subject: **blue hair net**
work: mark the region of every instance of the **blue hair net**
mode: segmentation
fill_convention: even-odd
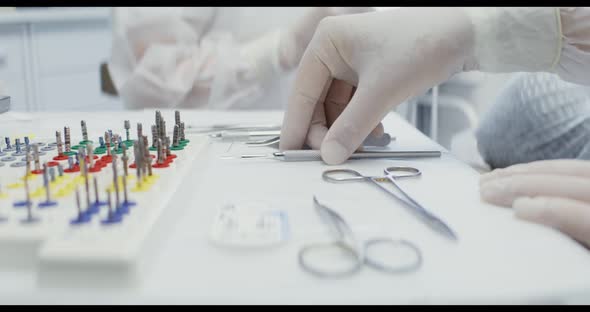
[[[479,152],[491,168],[501,168],[520,163],[551,159],[590,159],[590,99],[587,87],[566,82],[560,79],[557,75],[546,73],[523,73],[517,75],[508,82],[490,109],[484,116],[480,125],[476,131]]]

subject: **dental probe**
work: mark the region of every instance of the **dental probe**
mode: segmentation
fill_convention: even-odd
[[[441,156],[441,151],[367,151],[365,152],[357,152],[352,154],[348,159],[400,159],[423,158],[437,158]],[[279,152],[275,152],[269,155],[242,155],[238,157],[244,159],[259,158],[272,158],[287,162],[310,161],[322,161],[320,150],[288,150],[290,151]]]
[[[259,131],[222,131],[222,132],[209,135],[210,137],[215,138],[220,138],[223,140],[247,140],[251,138],[263,137],[276,136],[280,136],[280,130],[263,130]]]

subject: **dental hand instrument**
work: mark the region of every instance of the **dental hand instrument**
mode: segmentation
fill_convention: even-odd
[[[213,138],[219,138],[223,140],[247,140],[252,138],[263,137],[275,137],[280,135],[280,130],[263,130],[259,131],[224,131],[217,133],[210,134],[209,136]]]
[[[244,143],[250,147],[259,147],[277,145],[280,141],[280,136],[276,136],[269,139],[260,140],[256,141],[250,141]]]
[[[276,131],[281,129],[281,125],[277,124],[257,124],[250,125],[228,124],[219,124],[206,127],[187,125],[187,133],[217,133],[225,131]]]
[[[375,185],[387,193],[403,203],[422,221],[432,229],[453,241],[458,239],[453,230],[443,221],[425,208],[417,202],[402,189],[396,181],[398,178],[417,177],[421,175],[420,170],[412,167],[403,167],[397,166],[384,169],[384,176],[379,177],[371,176],[365,176],[358,172],[350,169],[337,169],[324,171],[322,177],[325,181],[333,183],[339,183],[361,181],[368,181]],[[379,183],[386,180],[391,182],[395,187],[403,196],[400,196]]]
[[[389,134],[385,133],[381,138],[375,138],[371,136],[368,136],[363,143],[363,146],[370,146],[383,147],[389,145],[392,140],[395,140],[395,137],[391,137]],[[244,143],[251,147],[256,147],[269,146],[278,145],[280,141],[280,136],[276,136],[269,139],[260,140],[256,141],[250,141]]]
[[[436,158],[441,156],[441,151],[367,151],[354,153],[349,159],[393,159],[426,158]],[[246,155],[242,155],[237,158],[247,159],[254,158],[270,158],[288,162],[311,161],[322,161],[320,150],[288,150],[290,151],[279,152],[275,152],[271,154],[262,155],[258,154]],[[222,157],[225,159],[231,159],[237,157]]]

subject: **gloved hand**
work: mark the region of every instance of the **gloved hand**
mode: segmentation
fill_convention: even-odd
[[[325,18],[320,24],[300,64],[294,88],[285,115],[282,129],[280,150],[300,149],[304,143],[314,149],[321,149],[322,159],[329,164],[338,164],[343,162],[361,145],[363,140],[377,127],[384,116],[394,107],[408,98],[422,94],[431,87],[447,79],[453,74],[463,70],[470,61],[473,50],[473,28],[467,15],[456,9],[416,8],[394,10]],[[331,120],[334,124],[328,129]]]
[[[312,38],[317,26],[323,18],[333,16],[371,12],[375,10],[369,7],[313,7],[293,24],[284,31],[280,40],[279,57],[281,66],[286,70],[295,68],[301,59],[304,52]]]
[[[590,247],[590,191],[590,162],[581,160],[545,160],[516,165],[503,169],[498,169],[483,175],[480,180],[480,192],[482,200],[497,205],[511,207],[515,210],[516,217],[555,228]]]
[[[557,66],[563,72],[560,55],[563,37],[560,33],[558,8],[403,8],[394,10],[326,18],[321,22],[301,61],[295,84],[284,118],[280,150],[300,149],[304,143],[315,149],[321,149],[322,159],[329,164],[339,164],[346,160],[392,108],[409,98],[419,95],[460,71],[477,70],[492,72],[533,71],[551,71]],[[332,125],[329,116],[333,110],[339,115]]]

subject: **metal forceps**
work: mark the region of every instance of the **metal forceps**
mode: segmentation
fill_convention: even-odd
[[[369,181],[390,195],[402,202],[422,221],[432,229],[453,240],[457,240],[457,237],[453,230],[442,220],[430,212],[408,195],[399,185],[396,180],[401,178],[416,177],[421,175],[421,171],[412,167],[395,166],[386,168],[384,171],[385,176],[379,177],[365,176],[354,170],[348,169],[337,169],[324,171],[322,177],[325,181],[333,183],[339,183],[361,181]],[[401,196],[383,186],[378,182],[387,182],[391,182],[395,187],[403,196]]]
[[[299,250],[298,259],[302,269],[318,277],[331,277],[335,278],[348,276],[357,272],[365,265],[382,272],[394,274],[408,273],[417,270],[422,264],[422,255],[418,247],[408,241],[401,239],[396,240],[388,237],[370,239],[362,243],[357,240],[352,230],[340,215],[333,210],[318,202],[314,195],[314,204],[316,211],[324,222],[328,225],[331,233],[335,239],[332,243],[316,243],[305,246]],[[412,260],[405,264],[393,264],[374,256],[370,256],[368,251],[373,247],[382,246],[397,250],[401,248],[409,250],[412,254]],[[326,257],[328,251],[333,251],[332,256]]]

